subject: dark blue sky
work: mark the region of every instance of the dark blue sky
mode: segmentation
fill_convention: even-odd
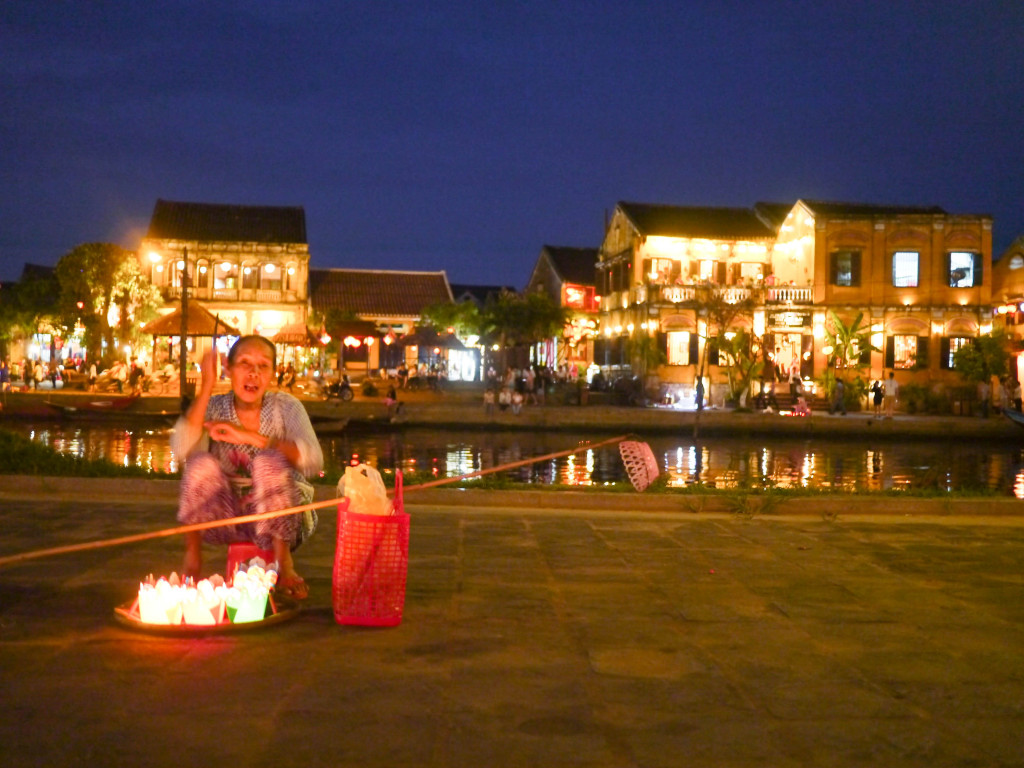
[[[606,212],[619,200],[688,205],[749,206],[760,200],[791,202],[798,198],[940,206],[951,212],[994,215],[995,256],[1024,231],[1024,7],[1020,0],[767,2],[722,0],[662,2],[320,2],[249,0],[242,2],[74,2],[6,0],[0,9],[0,279],[17,278],[25,261],[51,265],[81,241],[113,241],[134,249],[157,200],[304,206],[314,266],[446,270],[452,282],[525,284],[542,245],[599,246]]]

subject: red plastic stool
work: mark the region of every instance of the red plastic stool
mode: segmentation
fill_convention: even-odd
[[[248,564],[252,559],[258,557],[263,559],[268,565],[276,560],[273,550],[265,550],[252,543],[235,543],[228,546],[228,557],[225,578],[230,580],[240,564],[244,563]]]

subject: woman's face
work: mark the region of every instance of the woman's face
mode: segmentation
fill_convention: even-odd
[[[232,390],[237,401],[247,404],[256,404],[260,403],[274,373],[273,360],[265,344],[256,340],[244,342],[237,350],[233,362],[228,369]]]

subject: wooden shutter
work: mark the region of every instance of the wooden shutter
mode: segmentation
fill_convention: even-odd
[[[689,352],[689,364],[696,365],[699,363],[699,336],[695,333],[691,333],[690,337]]]
[[[945,336],[940,338],[940,369],[947,370],[951,368],[950,363],[950,338]]]
[[[981,286],[983,282],[983,267],[984,261],[982,253],[974,253],[974,279],[973,286]]]
[[[851,254],[851,286],[860,287],[861,277],[861,262],[862,256],[861,251],[853,251]]]
[[[830,271],[829,284],[834,286],[837,285],[838,275],[838,263],[839,253],[834,251],[830,255]]]
[[[928,367],[929,363],[929,348],[930,336],[917,336],[917,346],[916,367],[920,369],[924,369]]]
[[[894,347],[894,340],[892,336],[887,336],[885,342],[885,359],[884,366],[890,369],[894,367],[894,356],[895,352]]]

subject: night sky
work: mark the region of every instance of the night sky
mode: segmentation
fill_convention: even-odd
[[[798,198],[886,204],[938,205],[953,213],[993,214],[996,257],[1024,228],[1024,1],[815,2],[706,1],[648,2],[276,2],[74,2],[5,0],[0,8],[0,279],[17,279],[24,262],[52,265],[79,242],[110,241],[135,249],[157,200],[305,207],[313,267],[445,270],[452,282],[525,286],[542,245],[599,247],[606,215],[619,200],[684,205],[749,207],[758,201],[794,202]]]

